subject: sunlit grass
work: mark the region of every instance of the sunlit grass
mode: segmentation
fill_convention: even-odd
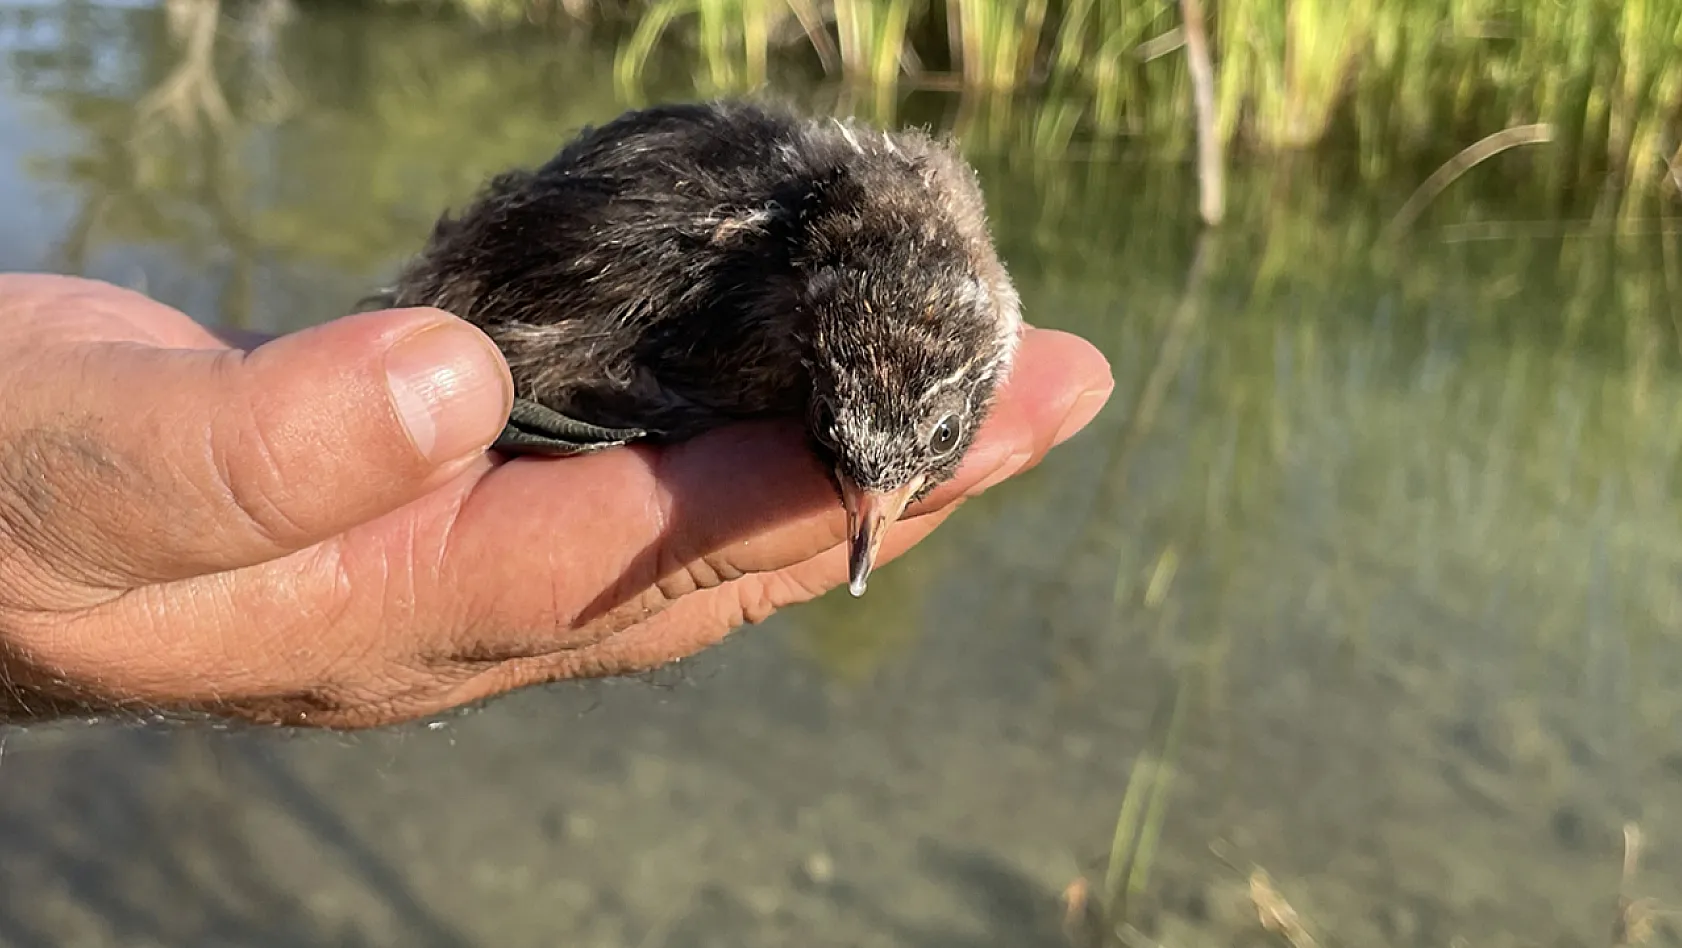
[[[1276,152],[1332,145],[1355,147],[1373,174],[1440,162],[1472,142],[1509,126],[1543,122],[1557,126],[1566,160],[1554,166],[1555,186],[1609,173],[1648,191],[1674,187],[1682,110],[1682,0],[1522,4],[1493,0],[1228,0],[1210,11],[1220,139],[1230,150]],[[635,23],[622,39],[617,70],[621,90],[635,90],[656,49],[689,49],[699,85],[712,92],[753,90],[807,67],[888,90],[935,86],[995,97],[1031,93],[1055,104],[1058,131],[1040,142],[1050,150],[1073,138],[1132,136],[1176,158],[1190,154],[1190,98],[1177,5],[1169,0],[641,0],[619,3],[596,0],[591,7]],[[531,4],[500,0],[462,0],[476,8],[530,11]]]
[[[1521,4],[1503,0],[1229,0],[1209,10],[1220,145],[1240,155],[1332,147],[1354,150],[1367,176],[1399,174],[1417,179],[1471,143],[1509,127],[1545,123],[1555,129],[1559,159],[1546,165],[1545,184],[1559,192],[1602,177],[1627,182],[1635,199],[1619,204],[1630,215],[1654,195],[1674,195],[1682,178],[1682,0]],[[889,113],[906,90],[921,88],[960,88],[998,113],[1018,109],[1026,93],[1043,115],[1033,144],[1053,154],[1075,142],[1129,140],[1173,160],[1191,156],[1191,98],[1178,5],[1172,0],[453,0],[480,22],[610,23],[619,50],[614,70],[622,99],[639,101],[654,63],[686,56],[699,90],[716,95],[788,84],[795,74],[825,75],[876,90],[864,97],[876,113]]]

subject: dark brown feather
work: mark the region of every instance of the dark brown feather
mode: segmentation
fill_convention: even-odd
[[[440,219],[423,251],[403,269],[386,303],[438,306],[482,326],[508,357],[519,395],[591,425],[646,428],[656,438],[681,439],[730,420],[771,415],[807,416],[821,450],[862,484],[901,482],[922,471],[933,486],[950,475],[1009,366],[1019,322],[1017,298],[988,236],[983,199],[971,170],[949,147],[918,131],[881,133],[856,124],[806,118],[764,103],[722,102],[650,107],[581,133],[544,166],[501,174],[463,211]],[[935,459],[920,449],[939,406],[964,411],[961,449]]]

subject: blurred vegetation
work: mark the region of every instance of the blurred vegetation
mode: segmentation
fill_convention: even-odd
[[[1496,0],[1222,0],[1210,9],[1221,140],[1239,153],[1273,153],[1319,147],[1356,152],[1368,177],[1403,170],[1414,176],[1480,138],[1515,125],[1547,123],[1558,129],[1561,156],[1544,181],[1555,191],[1608,178],[1644,195],[1675,192],[1682,177],[1682,0],[1586,0],[1567,4]],[[572,29],[583,23],[602,27],[618,40],[617,72],[622,92],[632,96],[660,61],[655,50],[688,50],[695,83],[705,92],[739,91],[785,80],[789,69],[875,87],[880,100],[896,88],[960,88],[991,97],[1032,95],[1045,114],[1037,141],[1043,150],[1125,136],[1167,157],[1184,158],[1192,148],[1189,87],[1177,4],[1172,0],[452,0],[483,23],[539,20]]]

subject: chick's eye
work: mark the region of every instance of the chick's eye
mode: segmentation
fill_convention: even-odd
[[[810,407],[809,428],[819,442],[831,448],[836,446],[834,417],[827,405],[815,399]]]
[[[944,455],[950,452],[956,446],[961,430],[961,420],[955,415],[947,415],[936,424],[931,434],[929,444],[931,449],[938,455]]]

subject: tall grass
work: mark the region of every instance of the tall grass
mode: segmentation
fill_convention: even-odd
[[[1354,148],[1372,173],[1444,160],[1472,142],[1512,125],[1547,123],[1556,126],[1572,180],[1605,174],[1643,190],[1675,189],[1682,170],[1682,0],[1584,0],[1572,3],[1519,3],[1512,0],[1226,0],[1209,8],[1220,143],[1227,149],[1269,153],[1329,146]],[[820,67],[851,83],[894,89],[946,86],[995,97],[1031,92],[1056,100],[1085,137],[1137,137],[1175,158],[1189,154],[1191,97],[1177,5],[1169,0],[627,0],[618,4],[595,0],[600,13],[629,17],[635,25],[620,47],[621,88],[634,88],[655,52],[688,48],[702,84],[715,92],[764,86],[774,64]],[[530,0],[462,0],[530,9]]]

